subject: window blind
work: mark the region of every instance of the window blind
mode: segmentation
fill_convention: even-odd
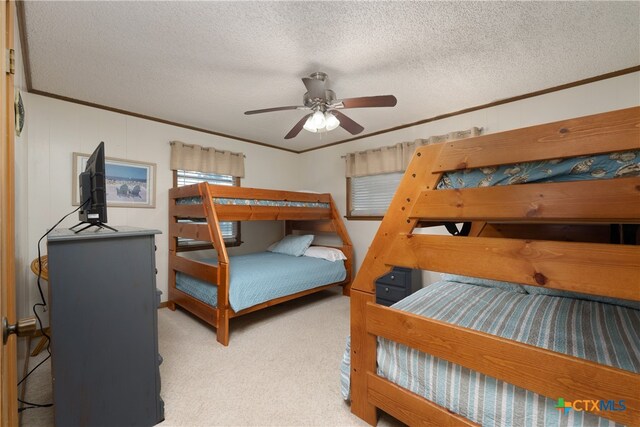
[[[403,176],[403,172],[363,176],[350,178],[351,188],[351,210],[350,215],[355,216],[384,216]]]
[[[205,181],[211,184],[231,186],[235,186],[237,181],[233,176],[199,172],[195,171],[189,171],[177,170],[176,173],[177,180],[176,181],[178,187],[195,184]],[[220,227],[222,235],[225,241],[230,242],[235,242],[238,237],[238,222],[220,222]],[[178,238],[178,246],[184,247],[193,246],[198,246],[211,243],[182,238]],[[177,222],[196,222],[192,220],[180,220]]]

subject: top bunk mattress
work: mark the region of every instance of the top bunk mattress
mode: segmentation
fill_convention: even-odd
[[[256,253],[229,257],[230,284],[229,293],[229,301],[232,309],[236,312],[278,298],[322,286],[343,281],[346,277],[346,269],[342,261],[331,262],[323,259],[305,256],[299,257],[271,252]],[[217,307],[217,286],[200,280],[183,273],[176,273],[176,288],[212,306]],[[217,263],[214,259],[203,261],[212,264]]]
[[[397,309],[524,343],[636,373],[640,373],[640,311],[621,306],[577,299],[525,293],[464,283],[441,281],[422,289],[392,306]],[[386,339],[378,338],[377,362],[379,375],[456,413],[484,426],[534,426],[538,425],[569,426],[615,426],[613,422],[588,412],[558,410],[556,401]],[[341,368],[342,394],[346,398],[348,394],[349,366],[350,352],[346,350]]]
[[[285,207],[319,208],[327,209],[330,207],[330,203],[318,202],[290,201],[291,200],[274,200],[252,199],[227,198],[213,197],[214,204],[225,205],[256,206]],[[176,204],[201,204],[202,200],[200,196],[195,196],[191,197],[187,197],[176,199]]]
[[[640,150],[559,159],[479,168],[444,173],[436,189],[454,189],[530,183],[561,182],[584,180],[594,180],[636,176],[640,175]]]

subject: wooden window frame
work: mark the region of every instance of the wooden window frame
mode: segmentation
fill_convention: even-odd
[[[183,252],[203,250],[214,249],[213,243],[208,243],[204,244],[185,246],[176,246],[176,252]],[[243,243],[241,239],[241,221],[237,221],[237,231],[235,239],[233,241],[225,240],[225,247],[238,247]],[[177,171],[173,169],[173,189],[178,187],[177,179],[178,181]],[[241,187],[241,179],[238,177],[233,177],[234,186]]]

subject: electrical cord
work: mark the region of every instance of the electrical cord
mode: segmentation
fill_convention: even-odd
[[[31,409],[36,409],[41,408],[38,406],[29,406],[25,407],[22,407],[18,408],[18,413],[20,413],[26,410]]]
[[[18,382],[17,386],[18,386],[28,378],[31,373],[48,360],[51,356],[50,352],[49,355],[44,359],[40,362],[33,368]]]
[[[39,367],[47,361],[51,357],[50,342],[51,342],[50,337],[46,332],[41,319],[35,307],[42,307],[45,312],[47,306],[41,284],[42,268],[41,250],[40,245],[42,240],[48,235],[63,221],[69,216],[83,208],[91,199],[89,198],[77,208],[63,216],[59,221],[44,234],[40,238],[37,243],[38,265],[37,285],[40,296],[41,302],[33,304],[32,310],[38,322],[39,327],[42,334],[47,340],[47,348],[48,356],[40,362],[25,375],[16,385],[19,386]],[[47,404],[35,404],[18,399],[18,402],[32,406],[18,408],[18,412],[29,409],[49,407],[53,406],[53,403]]]
[[[53,403],[45,404],[39,404],[26,401],[23,400],[19,398],[18,399],[19,402],[27,405],[31,405],[32,408],[44,408],[53,406]],[[31,409],[29,408],[24,408],[27,409]]]

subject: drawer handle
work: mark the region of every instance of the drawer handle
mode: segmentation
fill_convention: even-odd
[[[389,288],[387,287],[385,287],[384,291],[388,293],[389,292]]]
[[[394,274],[393,276],[392,274],[390,277],[391,280],[394,280],[395,278]]]

